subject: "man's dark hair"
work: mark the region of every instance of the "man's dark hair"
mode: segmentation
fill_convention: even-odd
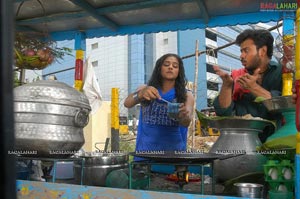
[[[178,60],[179,66],[179,72],[178,76],[175,81],[175,90],[176,94],[177,102],[182,103],[186,101],[186,88],[185,88],[187,81],[185,74],[185,72],[182,59],[177,55],[175,54],[165,54],[156,61],[155,67],[153,71],[152,75],[148,83],[149,86],[152,86],[156,88],[160,88],[162,87],[162,83],[161,68],[165,60],[169,57],[174,57]]]
[[[264,46],[267,46],[267,55],[271,60],[273,53],[273,45],[274,39],[270,32],[268,30],[258,29],[257,30],[251,29],[247,29],[245,30],[237,36],[236,40],[236,44],[240,46],[246,39],[252,39],[257,48],[257,50]]]

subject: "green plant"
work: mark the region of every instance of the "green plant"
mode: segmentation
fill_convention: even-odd
[[[49,65],[55,60],[56,61],[63,58],[66,55],[72,55],[72,49],[64,47],[57,47],[56,42],[41,36],[42,35],[33,35],[21,33],[17,33],[15,39],[14,47],[15,59],[15,66],[19,69],[36,69],[40,70],[45,68]]]

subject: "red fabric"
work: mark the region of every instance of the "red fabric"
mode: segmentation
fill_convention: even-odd
[[[83,80],[83,60],[81,59],[76,59],[75,66],[75,80]]]
[[[239,77],[247,73],[247,70],[243,68],[242,69],[234,70],[232,71],[231,75],[233,79],[234,83],[234,86],[232,99],[235,101],[242,98],[242,95],[245,93],[249,93],[250,91],[246,89],[243,89],[240,85],[240,84],[235,81],[239,78],[237,77]]]

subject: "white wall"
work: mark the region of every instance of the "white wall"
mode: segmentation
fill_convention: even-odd
[[[152,58],[154,58],[154,64],[158,58],[167,53],[173,53],[177,54],[178,53],[177,46],[178,42],[177,41],[177,32],[159,32],[161,33],[156,33],[154,37],[154,48],[155,52],[154,55],[156,55]]]
[[[91,62],[98,61],[98,66],[95,66],[94,69],[104,100],[111,101],[111,88],[115,87],[121,90],[128,90],[127,82],[128,82],[128,36],[114,36],[116,37],[95,38],[86,40],[86,54],[89,58]],[[94,43],[98,43],[98,49],[91,49],[92,44],[96,44]]]

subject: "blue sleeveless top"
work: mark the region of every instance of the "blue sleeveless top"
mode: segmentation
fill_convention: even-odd
[[[154,100],[147,106],[141,106],[140,113],[136,143],[136,151],[163,151],[186,150],[187,138],[187,127],[180,126],[178,121],[172,118],[168,117],[167,112],[167,103],[163,101],[159,100]],[[167,92],[163,94],[160,89],[158,89],[160,96],[164,99],[170,102],[176,102],[175,94],[175,90],[174,88]],[[143,160],[143,159],[135,157],[134,161]]]

